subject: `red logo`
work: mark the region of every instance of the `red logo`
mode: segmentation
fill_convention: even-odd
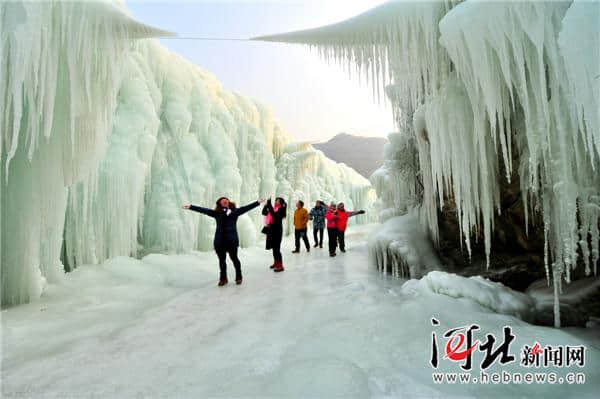
[[[461,361],[466,359],[471,353],[476,348],[480,341],[478,340],[472,345],[464,350],[459,351],[462,347],[465,342],[465,336],[464,332],[456,332],[459,331],[466,331],[466,327],[463,327],[459,330],[452,330],[452,334],[448,340],[446,344],[445,349],[446,355],[443,357],[455,361]],[[455,346],[451,346],[457,337],[458,342]]]

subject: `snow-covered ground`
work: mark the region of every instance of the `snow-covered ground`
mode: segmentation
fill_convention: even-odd
[[[60,285],[50,285],[40,300],[2,311],[2,397],[102,397],[119,398],[142,397],[372,397],[591,397],[600,390],[600,329],[556,329],[533,326],[510,315],[496,314],[469,297],[452,297],[431,291],[402,288],[404,281],[387,277],[369,265],[366,241],[375,226],[352,227],[347,236],[348,252],[330,259],[325,248],[292,256],[289,237],[284,253],[285,273],[275,274],[269,269],[271,254],[259,247],[241,250],[245,284],[217,287],[216,255],[198,252],[187,255],[150,255],[141,260],[117,258],[98,266],[83,266],[68,275]],[[431,335],[434,330],[441,344],[446,329],[478,323],[477,340],[492,332],[501,340],[502,326],[511,325],[516,338],[510,349],[518,361],[504,366],[496,364],[486,372],[554,371],[561,377],[570,371],[586,373],[586,385],[496,384],[433,384],[431,364]],[[520,348],[536,341],[543,345],[587,345],[585,368],[526,369],[518,364]],[[458,366],[440,358],[439,371],[462,371]],[[474,356],[473,376],[479,375],[480,353]],[[440,326],[431,327],[432,316],[440,321]]]

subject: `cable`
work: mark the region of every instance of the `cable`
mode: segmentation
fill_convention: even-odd
[[[163,37],[160,39],[177,40],[195,40],[216,41],[251,41],[251,39],[243,38],[227,38],[207,37],[179,36],[173,36],[169,37]]]

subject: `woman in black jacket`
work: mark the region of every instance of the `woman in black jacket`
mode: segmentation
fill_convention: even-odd
[[[214,248],[219,259],[220,277],[218,285],[223,286],[228,283],[227,274],[226,255],[229,254],[230,258],[234,264],[236,275],[236,284],[242,284],[241,264],[238,258],[237,253],[239,245],[239,240],[236,225],[238,217],[265,202],[260,200],[237,209],[235,203],[231,202],[225,197],[221,197],[216,202],[215,210],[187,204],[182,208],[198,212],[214,218],[217,225],[214,238]]]
[[[267,202],[262,211],[262,214],[266,216],[266,231],[267,235],[266,240],[266,250],[273,249],[274,264],[270,267],[276,272],[280,272],[284,271],[282,260],[282,255],[280,249],[283,233],[283,220],[286,216],[287,209],[287,205],[284,199],[278,196],[275,200],[275,205],[273,206],[270,199]]]

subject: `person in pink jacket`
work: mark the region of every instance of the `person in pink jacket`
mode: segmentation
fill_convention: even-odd
[[[337,213],[337,209],[335,203],[331,203],[329,208],[325,215],[327,223],[328,241],[329,251],[329,255],[332,257],[336,256],[337,240],[337,235],[338,231],[336,225],[338,217]]]
[[[364,210],[356,211],[346,211],[343,202],[340,202],[337,207],[337,218],[336,222],[337,234],[337,239],[341,252],[345,252],[345,232],[347,227],[347,223],[349,218],[360,214],[364,214],[365,212]]]

